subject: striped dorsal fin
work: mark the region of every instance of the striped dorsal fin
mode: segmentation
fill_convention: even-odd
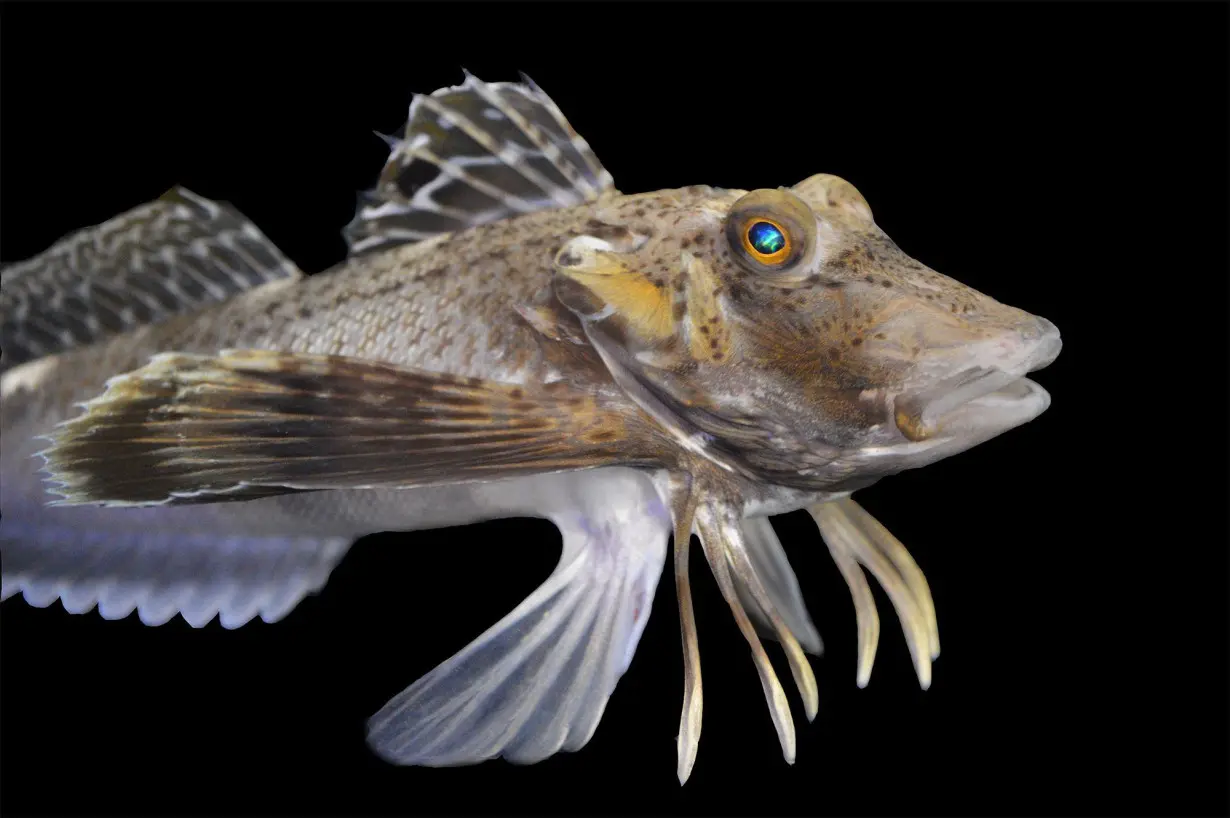
[[[392,149],[375,188],[362,196],[356,216],[344,231],[352,255],[412,242],[533,211],[576,206],[614,191],[612,177],[548,96],[523,74],[523,83],[485,83],[467,72],[462,84],[414,97],[402,139],[389,139]]]

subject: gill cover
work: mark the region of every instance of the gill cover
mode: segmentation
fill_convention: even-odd
[[[749,276],[771,288],[787,290],[803,286],[812,274],[817,258],[817,220],[810,206],[792,191],[763,189],[745,193],[722,215],[702,207],[695,214],[709,220],[704,229],[713,242],[677,242],[660,246],[656,260],[667,265],[674,278],[656,278],[648,273],[654,258],[639,252],[648,238],[632,233],[577,236],[564,245],[555,257],[553,287],[557,299],[579,320],[586,338],[622,389],[692,452],[700,454],[727,470],[755,480],[776,462],[775,450],[791,439],[779,422],[740,398],[739,378],[749,370],[745,337],[746,321],[730,308],[735,287],[747,288]],[[829,462],[835,454],[824,450],[814,466]]]

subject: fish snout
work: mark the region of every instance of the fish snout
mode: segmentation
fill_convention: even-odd
[[[968,414],[977,405],[988,415],[992,403],[1001,414],[1004,407],[1026,401],[1036,405],[1034,414],[1044,411],[1049,401],[1046,391],[1023,376],[1047,366],[1057,358],[1062,346],[1059,330],[1051,321],[1016,309],[1005,307],[995,316],[998,320],[962,326],[939,322],[929,323],[918,332],[923,342],[918,358],[904,388],[895,401],[895,424],[908,439],[917,441],[930,437],[945,426],[944,419],[959,411]]]

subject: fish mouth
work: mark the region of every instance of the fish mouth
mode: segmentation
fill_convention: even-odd
[[[1017,360],[1006,366],[971,366],[925,388],[900,394],[894,402],[894,419],[899,432],[912,442],[996,428],[1007,429],[1033,419],[1049,407],[1050,397],[1046,390],[1024,375],[1047,367],[1058,356],[1061,346],[1058,330],[1049,322],[1039,318],[1042,329],[1036,342],[1028,345]]]

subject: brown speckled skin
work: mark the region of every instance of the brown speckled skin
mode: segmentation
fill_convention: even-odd
[[[717,444],[737,452],[767,482],[803,489],[828,488],[839,474],[798,479],[799,470],[820,469],[844,449],[879,439],[903,439],[891,425],[891,396],[909,387],[920,360],[1003,334],[1028,334],[1036,319],[936,273],[908,257],[875,225],[865,202],[852,185],[820,174],[791,189],[815,217],[805,228],[809,253],[786,272],[766,272],[741,260],[725,229],[733,207],[747,192],[698,186],[637,195],[610,194],[584,207],[533,213],[421,242],[353,258],[316,277],[268,284],[230,301],[51,359],[36,391],[16,391],[4,400],[4,427],[11,440],[41,433],[72,414],[71,405],[98,395],[107,377],[137,368],[159,351],[209,353],[228,347],[358,356],[426,370],[518,383],[564,380],[619,398],[621,394],[596,358],[571,340],[549,338],[518,313],[518,308],[552,304],[553,282],[571,278],[555,265],[574,260],[564,249],[579,235],[605,240],[629,286],[616,291],[617,309],[600,325],[645,367],[639,374],[677,402],[686,417],[695,411],[716,423]]]

